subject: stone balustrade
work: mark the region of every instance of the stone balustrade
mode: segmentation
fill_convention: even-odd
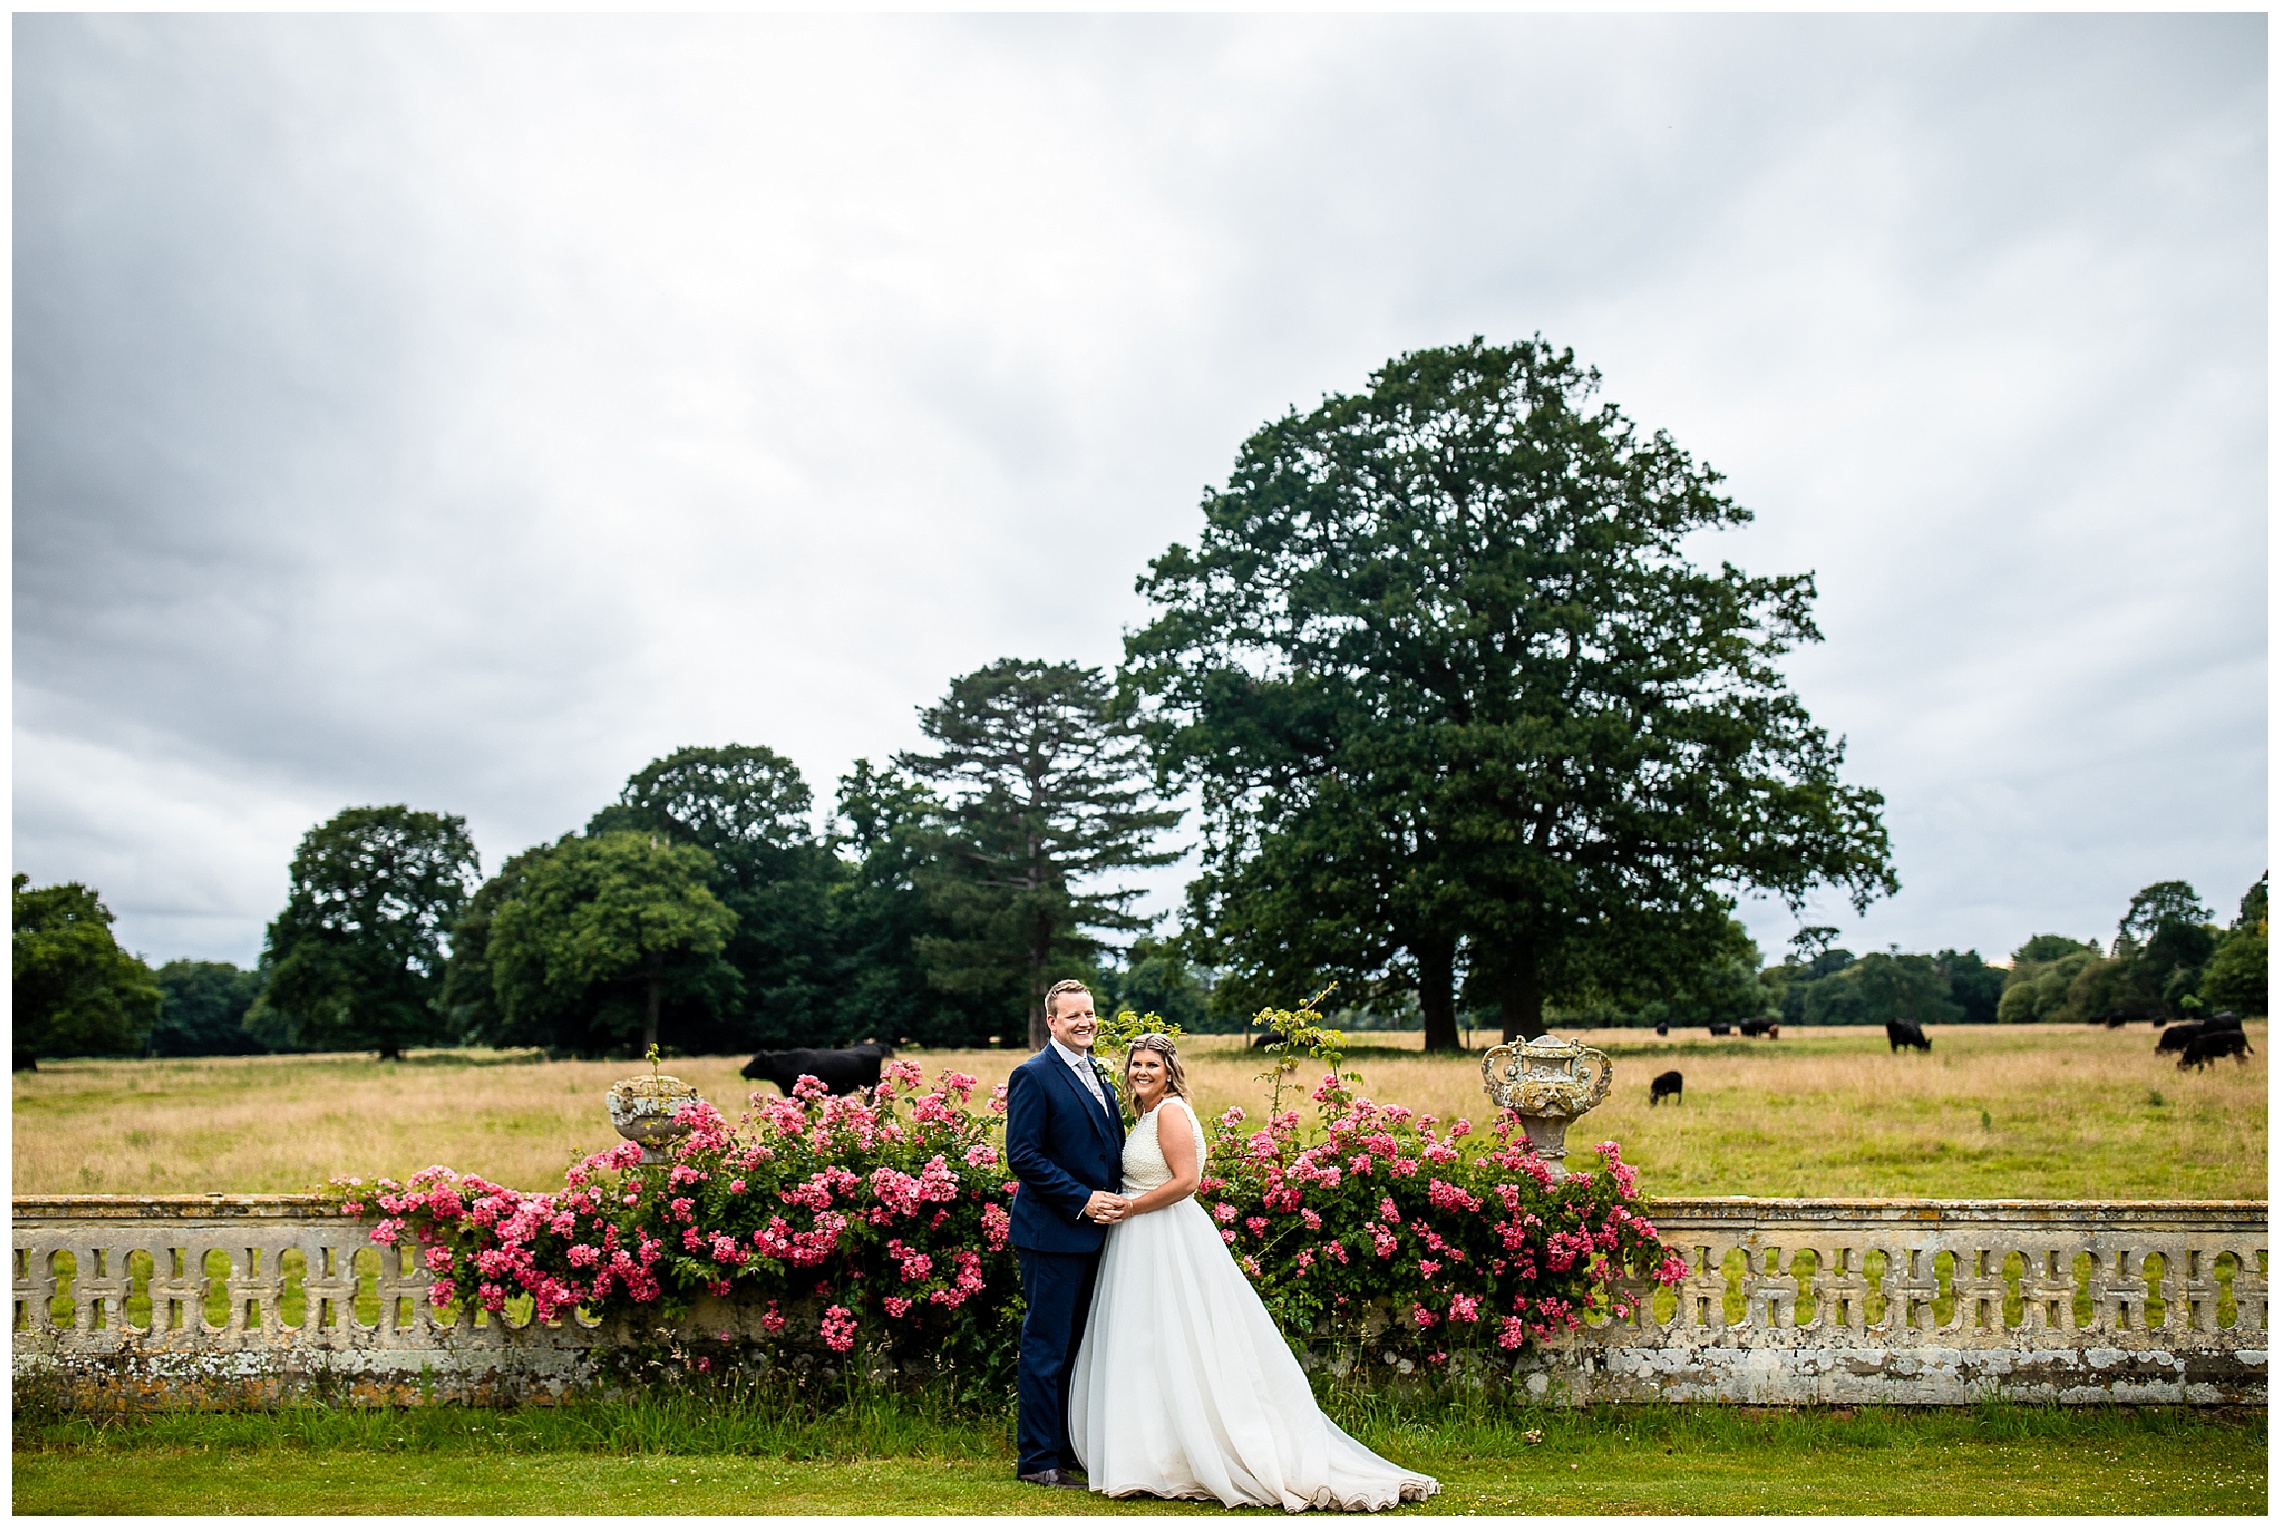
[[[1983,1399],[2264,1404],[2268,1213],[2266,1203],[1676,1199],[1657,1202],[1653,1219],[1692,1271],[1674,1290],[1639,1284],[1634,1318],[1604,1321],[1522,1355],[1509,1377],[1529,1395],[1557,1401],[1954,1404]],[[426,1301],[427,1276],[407,1249],[372,1244],[365,1224],[326,1214],[310,1196],[54,1197],[13,1200],[13,1361],[16,1377],[55,1376],[86,1401],[260,1403],[297,1390],[404,1401],[436,1396],[476,1401],[554,1394],[594,1378],[597,1350],[655,1334],[625,1317],[539,1322],[462,1307],[446,1317]],[[764,1343],[756,1310],[727,1300],[698,1299],[685,1330]],[[1321,1355],[1338,1372],[1370,1383],[1382,1372],[1369,1344]]]
[[[1571,1394],[1606,1400],[1721,1400],[1769,1403],[1961,1403],[1992,1396],[2038,1400],[2264,1404],[2269,1209],[2265,1203],[1733,1199],[1662,1200],[1653,1217],[1665,1243],[1681,1251],[1691,1273],[1671,1291],[1635,1286],[1640,1314],[1577,1334],[1566,1344]]]

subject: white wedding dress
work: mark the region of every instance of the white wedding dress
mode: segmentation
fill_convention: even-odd
[[[1096,1493],[1218,1500],[1226,1505],[1375,1510],[1433,1495],[1440,1487],[1432,1477],[1402,1469],[1367,1450],[1322,1414],[1299,1364],[1204,1209],[1191,1197],[1121,1222],[1108,1231],[1090,1315],[1069,1383],[1070,1439]],[[1173,1177],[1158,1143],[1158,1123],[1169,1118],[1194,1133],[1199,1167],[1206,1151],[1202,1128],[1182,1099],[1168,1098],[1139,1122],[1127,1137],[1122,1160],[1124,1194],[1138,1196]]]

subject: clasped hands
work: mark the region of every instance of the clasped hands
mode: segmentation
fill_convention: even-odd
[[[1081,1213],[1085,1218],[1104,1225],[1118,1223],[1130,1213],[1132,1201],[1120,1195],[1096,1190],[1091,1195]]]

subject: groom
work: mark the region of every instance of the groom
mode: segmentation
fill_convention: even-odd
[[[1080,982],[1063,981],[1050,988],[1044,1001],[1050,1044],[1011,1073],[1007,1097],[1007,1161],[1019,1184],[1011,1214],[1011,1241],[1017,1252],[1026,1307],[1018,1356],[1018,1478],[1026,1483],[1083,1489],[1068,1436],[1068,1380],[1092,1298],[1105,1227],[1122,1218],[1128,1202],[1114,1190],[1121,1184],[1122,1122],[1114,1091],[1090,1051],[1098,1028],[1091,994]]]

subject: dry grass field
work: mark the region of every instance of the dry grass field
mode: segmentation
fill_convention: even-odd
[[[2261,1199],[2266,1197],[2267,1030],[2250,1026],[2251,1059],[2187,1074],[2154,1053],[2152,1031],[2056,1026],[1935,1028],[1933,1052],[1890,1054],[1879,1030],[1788,1030],[1776,1041],[1607,1030],[1579,1037],[1607,1050],[1617,1065],[1614,1095],[1573,1129],[1571,1145],[1618,1139],[1651,1195]],[[312,1188],[331,1175],[399,1175],[439,1162],[524,1188],[553,1187],[573,1157],[615,1143],[600,1102],[606,1086],[640,1068],[622,1061],[467,1065],[468,1056],[440,1053],[395,1066],[356,1056],[57,1063],[13,1079],[14,1193],[287,1192]],[[1487,1115],[1476,1057],[1426,1058],[1416,1035],[1358,1036],[1347,1066],[1365,1074],[1364,1093],[1445,1117]],[[1235,1037],[1195,1037],[1185,1048],[1202,1107],[1214,1112],[1236,1102],[1260,1113],[1262,1058],[1243,1054]],[[736,1074],[742,1058],[691,1058],[669,1065],[733,1116],[752,1087]],[[947,1066],[1000,1082],[1021,1055],[986,1050],[907,1053],[931,1071]],[[1648,1079],[1673,1067],[1687,1078],[1683,1105],[1647,1106]]]

